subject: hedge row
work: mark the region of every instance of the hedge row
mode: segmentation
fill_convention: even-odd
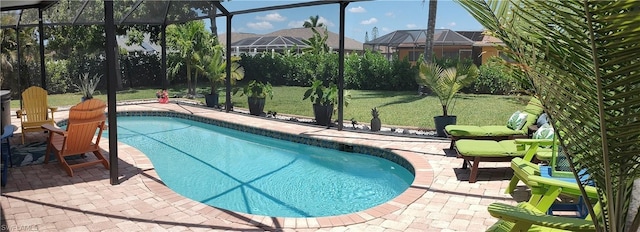
[[[320,55],[283,53],[265,53],[254,56],[242,55],[240,63],[245,69],[244,83],[253,80],[272,83],[274,85],[301,86],[310,86],[314,79],[318,79],[328,82],[335,82],[338,75],[338,53],[328,53]],[[418,69],[405,59],[401,60],[396,58],[389,61],[382,54],[367,51],[363,54],[349,54],[345,56],[344,84],[346,89],[371,90],[411,91],[419,89],[415,79]],[[78,83],[78,78],[81,73],[105,73],[105,60],[99,57],[87,58],[83,56],[67,60],[46,62],[47,76],[47,87],[51,93],[64,93],[77,91],[73,83]],[[142,54],[133,56],[120,55],[120,62],[123,88],[154,87],[161,86],[163,81],[162,77],[160,57],[154,54]],[[496,58],[480,67],[480,75],[477,81],[462,91],[469,93],[507,94],[520,89],[521,85],[513,78],[505,65]],[[3,88],[22,89],[32,85],[40,85],[40,70],[37,63],[22,64],[20,80],[15,70],[3,81]],[[170,84],[182,84],[186,82],[186,71],[182,71],[176,76],[170,78]],[[102,90],[106,89],[106,81],[103,77],[97,89]],[[207,81],[204,77],[200,77],[198,82],[202,83]],[[170,61],[176,58],[169,55]],[[437,61],[442,64],[448,61]]]

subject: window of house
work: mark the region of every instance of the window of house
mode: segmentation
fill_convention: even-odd
[[[409,61],[412,62],[419,61],[417,60],[421,57],[419,56],[422,55],[422,51],[409,51],[408,58]]]
[[[472,50],[470,49],[460,49],[459,52],[459,59],[462,60],[471,59],[472,57]]]

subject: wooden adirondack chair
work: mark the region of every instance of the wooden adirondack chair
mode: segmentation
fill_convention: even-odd
[[[46,124],[50,125],[54,125],[54,113],[57,109],[57,107],[52,107],[48,106],[47,96],[48,94],[46,90],[36,86],[31,86],[22,92],[22,98],[23,108],[15,112],[21,120],[22,138],[22,145],[25,141],[25,134],[28,132],[33,132],[46,131],[41,126]]]
[[[106,107],[105,102],[97,99],[91,99],[78,104],[70,109],[68,122],[66,131],[48,124],[42,126],[42,128],[49,130],[48,144],[45,156],[45,163],[48,163],[50,151],[54,151],[58,160],[69,176],[73,176],[73,168],[83,167],[102,163],[105,168],[109,169],[109,163],[104,157],[99,146],[100,139],[103,131],[106,127],[105,123],[106,119],[104,111]],[[83,154],[91,152],[96,156],[97,160],[71,164],[65,159],[66,156],[79,155]]]

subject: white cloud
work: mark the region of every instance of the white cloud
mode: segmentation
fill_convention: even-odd
[[[451,28],[452,28],[456,26],[457,25],[456,22],[451,22],[447,25]]]
[[[271,23],[264,21],[260,22],[252,23],[248,23],[246,24],[247,26],[248,27],[255,30],[268,30],[273,28],[273,26]]]
[[[395,14],[392,12],[388,12],[384,14],[386,15],[385,16],[393,18],[395,18]]]
[[[375,18],[369,18],[371,19],[361,21],[361,23],[359,24],[367,25],[376,23],[378,20]]]
[[[382,27],[381,30],[383,32],[390,32],[391,30],[391,29],[386,27]]]
[[[407,24],[406,27],[410,29],[412,29],[417,28],[417,25],[415,24]]]
[[[268,21],[281,22],[286,20],[286,17],[283,16],[278,13],[273,13],[263,16],[256,16],[256,19],[264,21]]]
[[[349,9],[349,12],[354,13],[362,13],[366,12],[366,9],[360,6],[356,7],[353,7]]]

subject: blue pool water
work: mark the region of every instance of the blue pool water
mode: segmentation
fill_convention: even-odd
[[[413,175],[403,167],[388,160],[368,155],[352,153],[295,143],[238,131],[185,119],[165,117],[118,117],[118,140],[137,148],[148,156],[162,181],[174,191],[184,196],[206,204],[230,210],[260,215],[284,217],[313,217],[345,214],[363,210],[387,202],[407,189],[414,179]]]

